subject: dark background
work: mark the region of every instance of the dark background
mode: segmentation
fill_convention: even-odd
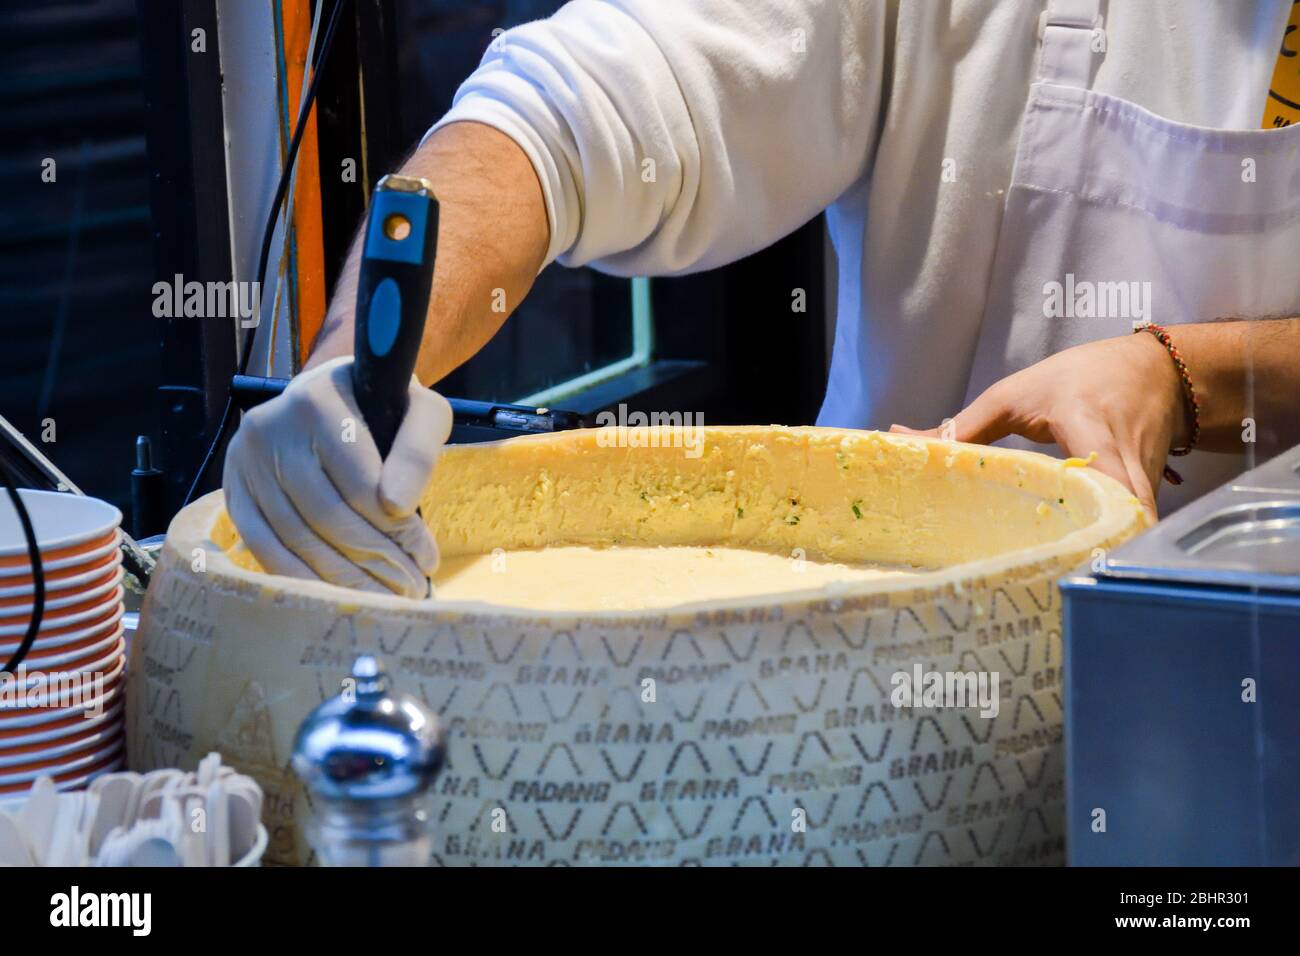
[[[6,0],[0,8],[0,310],[0,411],[85,491],[125,505],[135,435],[157,430],[158,336],[151,310],[153,273],[148,171],[135,0]],[[42,162],[47,156],[57,162],[57,182],[41,182]],[[53,418],[56,442],[42,446],[40,422]]]

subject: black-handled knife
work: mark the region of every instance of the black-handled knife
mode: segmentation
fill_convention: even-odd
[[[408,392],[422,338],[434,274],[437,245],[439,206],[430,183],[423,179],[392,174],[382,178],[372,194],[363,247],[357,295],[352,383],[356,400],[381,456],[386,459],[408,406]]]

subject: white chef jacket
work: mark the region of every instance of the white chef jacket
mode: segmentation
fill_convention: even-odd
[[[962,409],[987,296],[996,242],[1027,94],[1035,76],[1042,0],[573,0],[550,18],[511,29],[496,40],[436,127],[467,119],[496,127],[519,143],[538,172],[552,234],[546,262],[590,266],[621,275],[668,275],[716,267],[768,245],[825,209],[838,263],[837,329],[828,392],[818,423],[845,427],[932,426]],[[1095,91],[1121,97],[1175,122],[1230,129],[1258,129],[1291,0],[1113,0],[1103,5],[1107,48],[1091,83]]]

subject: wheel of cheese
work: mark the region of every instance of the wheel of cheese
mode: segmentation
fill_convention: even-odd
[[[722,427],[576,431],[445,450],[421,507],[445,560],[529,553],[535,573],[564,548],[598,549],[601,562],[579,582],[557,562],[546,611],[512,606],[508,588],[479,600],[409,600],[265,574],[244,550],[216,492],[192,504],[173,520],[143,607],[128,672],[128,732],[131,769],[194,765],[211,749],[264,787],[272,862],[310,863],[303,825],[309,804],[288,763],[296,728],[312,708],[337,692],[357,654],[379,654],[399,687],[420,697],[441,715],[448,732],[448,761],[434,792],[435,864],[759,864],[850,865],[1055,863],[1063,859],[1061,614],[1057,579],[1145,527],[1145,514],[1130,493],[1083,462],[945,441],[822,428]],[[625,588],[627,548],[740,549],[809,562],[877,563],[909,571],[862,581],[805,585],[797,574],[775,591],[667,606],[593,611],[585,597],[594,587]],[[950,698],[894,699],[900,676],[997,675],[996,705],[986,712]]]

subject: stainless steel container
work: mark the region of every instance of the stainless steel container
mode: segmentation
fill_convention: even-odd
[[[1300,447],[1190,505],[1061,582],[1065,634],[1067,857],[1075,865],[1300,865]]]

